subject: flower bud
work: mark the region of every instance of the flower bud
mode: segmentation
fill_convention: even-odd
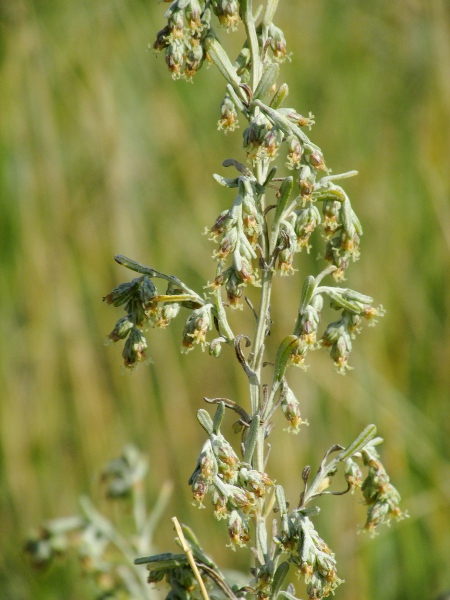
[[[169,45],[166,49],[165,53],[166,61],[168,67],[174,79],[179,79],[181,76],[181,69],[184,63],[185,49],[184,43],[180,40],[174,39]]]
[[[295,109],[285,108],[279,108],[279,112],[289,119],[288,120],[300,127],[307,126],[311,129],[312,125],[315,124],[313,113],[309,113],[309,117],[305,117],[296,112]]]
[[[202,8],[199,0],[189,0],[189,2],[185,8],[184,12],[188,25],[189,29],[194,32],[201,31],[202,29],[201,18],[202,12]]]
[[[286,165],[288,169],[296,169],[300,168],[300,161],[303,154],[303,150],[299,140],[295,135],[289,135],[286,140],[288,148],[287,162]]]
[[[224,259],[231,253],[229,252],[234,252],[238,238],[238,234],[237,229],[233,227],[233,228],[226,232],[223,237],[217,250],[214,254],[214,257],[220,260]]]
[[[345,461],[345,468],[344,473],[345,479],[349,487],[352,494],[353,494],[355,489],[361,487],[363,479],[363,475],[357,463],[350,458]]]
[[[242,467],[239,472],[239,480],[242,484],[246,485],[248,489],[252,492],[258,497],[264,497],[266,493],[266,487],[273,484],[267,474],[253,469],[247,469],[246,467]]]
[[[126,315],[126,316],[118,320],[112,332],[108,335],[109,341],[116,342],[127,337],[127,336],[134,325],[133,321],[131,319],[131,315]]]
[[[308,158],[311,166],[318,170],[322,170],[326,171],[327,170],[323,157],[322,153],[318,150],[314,150],[311,154],[310,153]]]
[[[215,225],[210,229],[213,239],[225,232],[230,230],[236,223],[236,219],[231,213],[229,209],[223,211],[216,220]]]
[[[276,61],[282,62],[286,59],[287,55],[286,48],[286,41],[283,32],[277,27],[272,23],[269,28],[268,34],[271,41],[270,46],[274,57]]]
[[[182,39],[184,35],[184,10],[176,7],[177,5],[173,4],[166,13],[168,21],[168,25],[170,29],[171,35],[172,40]]]
[[[228,485],[227,487],[229,491],[228,503],[233,507],[241,510],[244,514],[248,514],[250,512],[254,509],[256,500],[255,495],[251,492],[247,490],[242,489],[234,485]]]
[[[158,51],[160,51],[168,47],[170,42],[169,37],[171,32],[171,28],[169,26],[165,26],[163,29],[158,32],[157,37],[153,45],[153,48]]]
[[[316,343],[316,332],[318,327],[319,321],[319,316],[317,312],[312,305],[308,305],[305,310],[302,314],[300,318],[300,325],[301,327],[298,333],[302,339],[305,343],[310,345]]]
[[[300,193],[302,197],[307,198],[311,195],[314,190],[315,180],[315,174],[312,168],[308,165],[302,165],[299,170],[298,183],[299,183]]]
[[[341,320],[329,324],[326,329],[322,337],[322,345],[325,347],[331,347],[338,339],[342,334],[344,332],[344,328],[343,324]]]
[[[283,140],[283,133],[278,128],[274,127],[268,131],[264,137],[262,146],[262,150],[263,156],[273,160],[276,158],[279,148]]]
[[[212,436],[212,448],[217,461],[218,472],[219,472],[225,482],[234,484],[237,480],[238,474],[238,467],[240,462],[238,457],[229,443],[220,434]]]
[[[324,216],[324,220],[323,225],[324,236],[327,238],[333,235],[339,224],[338,218],[341,206],[341,202],[331,199],[323,200],[322,207],[322,212]]]
[[[214,515],[217,520],[225,519],[228,515],[227,503],[227,499],[214,488],[212,499],[214,510]]]
[[[244,141],[243,146],[246,150],[248,159],[253,162],[262,154],[266,151],[262,147],[264,143],[265,137],[271,127],[270,123],[267,120],[261,113],[251,120],[250,124],[244,132],[243,137]]]
[[[257,219],[257,212],[255,207],[252,202],[243,202],[243,230],[247,238],[252,246],[255,246],[257,244],[261,231],[261,227]]]
[[[215,357],[216,358],[220,357],[220,356],[222,352],[222,345],[220,342],[216,341],[212,343],[211,343],[209,347],[209,353],[210,355]]]
[[[343,373],[345,372],[345,368],[349,368],[348,365],[348,361],[352,347],[351,339],[348,333],[344,332],[331,347],[330,355],[334,362],[336,368],[338,372]]]
[[[323,296],[319,294],[315,294],[312,299],[310,303],[310,304],[315,310],[319,318],[323,307]]]
[[[235,271],[233,267],[229,267],[223,274],[223,280],[227,294],[227,298],[229,303],[232,308],[237,308],[241,306],[239,301],[243,294],[243,289],[244,283]]]
[[[191,48],[187,55],[186,59],[185,72],[185,77],[190,80],[201,67],[203,63],[205,56],[204,49],[200,43],[195,43]]]
[[[238,114],[234,103],[227,93],[222,101],[220,108],[221,117],[218,122],[218,129],[225,131],[223,133],[232,132],[239,127],[238,120]]]
[[[133,295],[138,288],[139,287],[140,279],[133,279],[132,281],[120,284],[111,291],[110,293],[103,297],[103,301],[104,301],[108,304],[112,304],[117,307],[127,302]]]
[[[293,263],[295,253],[297,250],[297,237],[294,229],[290,223],[286,221],[283,221],[280,230],[280,236],[277,244],[283,248],[278,255],[277,267],[280,271],[280,275],[288,275],[294,272],[292,265]]]
[[[184,328],[182,341],[183,351],[187,352],[192,349],[195,344],[200,344],[203,351],[206,345],[206,333],[212,326],[211,305],[208,304],[193,311],[187,320]]]
[[[135,368],[139,362],[143,362],[146,358],[145,350],[147,349],[147,343],[145,338],[141,331],[137,327],[133,327],[126,341],[122,354],[124,361],[124,365],[128,368]]]
[[[306,208],[300,211],[297,216],[294,227],[297,238],[297,243],[300,249],[304,247],[309,251],[309,239],[312,233],[319,224],[320,224],[321,220],[319,211],[315,205],[311,203],[309,203]]]
[[[232,510],[228,522],[228,531],[231,541],[235,544],[241,546],[245,546],[250,539],[249,525],[246,517],[240,511],[236,510]]]
[[[285,430],[291,433],[298,433],[301,425],[304,424],[309,424],[301,419],[299,403],[291,389],[286,384],[283,389],[283,398],[281,404],[282,411],[288,423],[288,428]]]
[[[235,0],[216,0],[213,4],[213,10],[218,18],[221,25],[227,29],[227,31],[234,31],[236,30],[240,20],[239,13],[239,3]]]

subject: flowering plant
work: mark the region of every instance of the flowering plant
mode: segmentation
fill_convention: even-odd
[[[136,565],[146,564],[150,572],[148,582],[166,581],[170,586],[169,599],[193,599],[219,593],[228,598],[295,599],[294,587],[285,583],[288,572],[293,569],[304,582],[310,600],[330,596],[342,581],[338,576],[335,555],[315,530],[314,519],[319,511],[316,501],[325,494],[339,495],[360,490],[368,511],[364,529],[372,534],[379,524],[402,518],[399,494],[390,482],[376,449],[382,441],[371,424],[346,447],[335,443],[326,452],[315,475],[307,465],[301,475],[298,503],[287,502],[282,484],[266,471],[268,452],[267,438],[272,434],[274,413],[279,409],[285,417],[287,431],[296,435],[307,422],[301,417],[300,404],[288,380],[291,365],[305,369],[308,353],[321,348],[328,349],[337,373],[346,374],[354,340],[365,320],[372,326],[385,311],[374,305],[372,298],[343,285],[348,267],[360,257],[361,224],[340,181],[357,173],[332,174],[319,147],[308,138],[315,119],[287,106],[288,84],[278,84],[281,63],[288,58],[283,31],[273,23],[278,0],[268,0],[263,8],[254,12],[251,0],[174,0],[166,12],[167,25],[158,33],[153,48],[165,54],[167,65],[174,79],[192,80],[205,62],[215,64],[225,79],[225,93],[220,106],[218,128],[226,133],[239,129],[239,113],[244,120],[243,143],[246,163],[231,158],[222,162],[231,175],[213,175],[218,184],[233,191],[234,198],[207,231],[214,244],[215,276],[202,293],[195,291],[177,277],[163,273],[118,254],[115,261],[139,275],[133,280],[119,285],[103,298],[109,304],[126,309],[107,338],[113,343],[124,341],[122,356],[128,370],[149,359],[145,332],[152,327],[164,328],[186,311],[181,351],[188,352],[199,346],[218,359],[224,348],[230,347],[248,379],[248,397],[236,401],[221,397],[204,400],[217,407],[213,417],[203,408],[196,415],[207,436],[190,479],[194,501],[202,508],[210,502],[215,517],[226,521],[230,547],[251,546],[256,559],[246,586],[228,580],[210,557],[206,556],[192,530],[177,523],[178,539],[184,553],[166,553],[136,558]],[[295,275],[294,262],[298,253],[311,251],[311,237],[317,228],[324,241],[324,266],[320,272],[303,278],[292,330],[286,332],[273,357],[266,355],[266,339],[273,329],[270,314],[271,296],[277,276]],[[247,36],[237,58],[232,62],[220,42],[213,17],[228,33],[243,24]],[[255,326],[252,338],[234,332],[230,315],[246,301]],[[235,433],[241,437],[238,444],[226,440],[220,428],[226,410],[236,413]],[[323,324],[322,309],[326,301],[339,315],[332,322]],[[259,304],[256,308],[244,294],[247,285],[260,289]],[[339,469],[345,482],[337,491],[330,489]],[[280,177],[274,162],[278,160],[286,170]]]

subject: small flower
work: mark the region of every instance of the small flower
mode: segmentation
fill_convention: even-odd
[[[367,519],[364,530],[373,535],[377,526],[384,523],[388,524],[393,518],[400,520],[408,516],[408,515],[402,512],[399,505],[401,499],[400,495],[396,489],[390,482],[389,478],[382,464],[379,460],[375,450],[372,446],[370,449],[366,448],[362,451],[362,455],[364,464],[369,467],[369,472],[361,487],[366,504],[368,506]]]
[[[239,13],[239,3],[235,0],[217,0],[213,4],[213,10],[218,18],[221,25],[226,28],[227,32],[234,31],[237,29],[240,20]]]
[[[302,424],[308,425],[308,422],[301,419],[300,410],[300,405],[292,390],[285,384],[282,391],[283,395],[281,406],[283,414],[288,422],[288,428],[285,430],[291,433],[298,433]]]
[[[104,301],[108,304],[112,304],[117,307],[125,303],[131,298],[138,288],[140,283],[140,278],[138,279],[133,279],[132,281],[120,284],[111,291],[110,293],[103,297],[103,301]]]
[[[227,499],[214,488],[212,501],[214,510],[214,515],[217,520],[221,520],[228,517]]]
[[[235,250],[238,239],[238,234],[237,230],[234,226],[226,232],[223,237],[221,241],[218,249],[214,252],[213,257],[219,260],[225,259],[229,254]]]
[[[228,231],[235,226],[236,222],[236,217],[232,214],[230,210],[224,210],[219,216],[210,231],[211,233],[211,239],[216,240],[218,236]]]
[[[266,488],[271,485],[273,485],[273,483],[270,479],[266,473],[262,472],[252,469],[247,469],[246,467],[242,467],[239,472],[239,480],[242,484],[246,485],[248,489],[252,492],[258,497],[264,497],[266,493]]]
[[[112,332],[108,336],[109,342],[116,342],[122,339],[126,338],[132,328],[133,328],[134,324],[131,318],[131,315],[126,315],[126,316],[118,320]]]
[[[319,211],[315,205],[309,202],[304,209],[298,212],[294,227],[297,238],[298,249],[306,248],[308,254],[310,249],[309,240],[312,233],[316,228],[320,224],[321,220]]]
[[[185,17],[188,23],[189,28],[193,33],[198,32],[202,30],[203,26],[201,22],[202,10],[201,3],[197,0],[190,0],[184,10]]]
[[[348,366],[348,361],[352,347],[351,339],[347,332],[346,332],[338,337],[337,341],[333,344],[331,348],[330,355],[334,362],[337,372],[344,374],[346,369],[352,368]]]
[[[221,103],[220,111],[221,117],[218,122],[218,129],[223,130],[225,134],[229,132],[233,132],[235,129],[239,128],[238,118],[238,114],[234,103],[227,93]]]
[[[271,123],[261,113],[254,117],[253,117],[249,125],[243,135],[244,141],[243,145],[247,153],[247,159],[251,162],[255,163],[261,157],[266,157],[266,136],[272,127]]]
[[[178,39],[173,39],[172,41],[166,49],[165,53],[166,61],[169,70],[172,74],[173,79],[179,79],[182,75],[181,69],[183,67],[186,49],[183,41]]]
[[[241,547],[245,546],[250,539],[250,533],[248,520],[241,511],[237,510],[232,510],[229,517],[228,524],[228,531],[230,539],[233,543]]]
[[[340,223],[338,222],[341,206],[341,202],[332,199],[330,200],[324,200],[322,206],[322,212],[324,217],[323,226],[323,234],[326,239],[330,238],[335,232]]]
[[[137,327],[133,327],[131,330],[123,350],[122,355],[125,367],[132,369],[136,367],[139,362],[144,362],[147,358],[145,352],[147,348],[147,343],[145,338],[141,331]]]
[[[274,57],[276,61],[283,62],[287,58],[286,41],[283,32],[277,27],[272,23],[271,23],[268,34],[271,41],[270,46]]]
[[[190,80],[202,66],[205,56],[204,50],[199,40],[192,40],[191,47],[187,54],[184,74],[187,80]]]
[[[299,170],[298,181],[300,193],[305,202],[309,200],[311,195],[314,190],[316,175],[313,169],[308,165],[302,164]]]
[[[294,256],[297,251],[297,236],[293,227],[288,221],[282,221],[280,229],[280,233],[278,241],[278,246],[282,248],[278,255],[277,267],[280,271],[281,276],[285,276],[294,273],[293,264]]]
[[[193,349],[194,345],[200,344],[203,351],[207,345],[206,338],[207,331],[212,328],[211,304],[207,304],[193,311],[187,320],[184,328],[182,340],[182,347],[184,352],[187,352]]]
[[[363,475],[357,463],[350,458],[346,460],[344,473],[345,479],[349,487],[352,494],[354,493],[355,489],[360,488],[362,484],[363,479]]]
[[[303,154],[303,150],[299,140],[295,135],[289,135],[286,140],[288,148],[287,162],[286,165],[288,169],[296,169],[300,168],[300,162]]]

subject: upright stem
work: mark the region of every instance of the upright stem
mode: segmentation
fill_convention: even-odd
[[[241,0],[242,16],[247,36],[247,38],[251,55],[251,80],[250,84],[253,91],[255,90],[259,82],[261,75],[261,62],[259,50],[259,45],[256,33],[255,23],[252,10],[252,0]]]
[[[270,261],[270,252],[267,227],[263,218],[263,230],[261,236],[261,245],[263,264],[262,271],[260,304],[258,312],[252,350],[253,354],[249,367],[256,373],[256,378],[250,382],[250,393],[252,417],[259,420],[262,404],[261,379],[262,354],[264,350],[264,343],[268,327],[273,271],[266,266]],[[252,9],[252,0],[241,0],[242,15],[251,56],[251,79],[250,84],[253,92],[255,91],[262,75],[262,66],[260,50]],[[259,560],[268,554],[268,546],[264,512],[264,499],[259,499],[255,517],[256,529],[256,549]],[[255,449],[253,457],[253,466],[259,471],[264,471],[265,464],[264,445],[265,425],[259,422]],[[263,184],[267,177],[269,161],[260,159],[255,165],[254,172],[259,183]],[[263,19],[263,27],[266,37],[268,27],[273,17],[277,4],[277,0],[269,0]],[[262,218],[265,208],[265,197],[261,194],[258,209]],[[255,105],[254,112],[259,112],[260,108]]]

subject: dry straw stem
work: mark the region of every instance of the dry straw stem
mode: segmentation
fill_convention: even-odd
[[[195,562],[191,548],[186,539],[183,532],[177,517],[174,517],[171,519],[174,524],[174,528],[178,536],[181,548],[185,552],[186,556],[199,585],[203,599],[204,600],[209,600],[209,596],[197,566]]]

